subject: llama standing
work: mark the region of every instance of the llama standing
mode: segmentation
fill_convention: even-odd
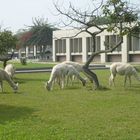
[[[136,79],[140,81],[140,77],[139,77],[135,68],[130,64],[126,63],[116,62],[117,63],[113,63],[110,67],[110,74],[109,83],[110,85],[114,84],[115,85],[114,81],[116,76],[116,74],[123,75],[125,76],[124,83],[124,87],[126,85],[126,81],[128,77],[129,78],[130,86],[131,84],[131,76],[133,75]]]
[[[0,70],[0,86],[3,93],[3,80],[6,80],[13,89],[15,93],[18,89],[18,82],[16,85],[11,78],[5,70],[1,69]]]

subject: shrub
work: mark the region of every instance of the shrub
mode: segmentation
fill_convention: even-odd
[[[20,60],[20,61],[22,65],[26,65],[27,63],[27,59],[25,57],[21,57]]]

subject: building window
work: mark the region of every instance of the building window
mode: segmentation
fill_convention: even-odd
[[[81,53],[82,51],[82,38],[73,38],[75,39],[70,39],[70,44],[71,52],[74,53]]]
[[[29,53],[32,53],[34,49],[33,46],[29,46],[28,51],[29,49]]]
[[[115,46],[116,44],[117,46],[117,44],[120,40],[120,39],[119,35],[106,35],[105,38],[105,42],[108,46],[109,47],[111,48]],[[121,51],[121,44],[119,47],[114,50],[115,51],[119,51],[117,52]]]
[[[38,52],[42,51],[41,50],[40,46],[36,46],[37,53]]]
[[[100,43],[101,43],[100,36],[96,36],[96,42],[95,49],[93,47],[93,41],[92,37],[87,37],[86,39],[86,43],[88,52],[93,52],[95,50],[95,51],[99,51],[101,46]]]
[[[59,40],[55,40],[55,43],[56,53],[66,53],[66,39],[57,39]]]
[[[24,47],[19,49],[22,51],[20,52],[25,52],[26,50],[26,48]]]
[[[129,51],[140,51],[139,38],[139,34],[135,34],[135,36],[129,36],[128,35],[127,40]]]

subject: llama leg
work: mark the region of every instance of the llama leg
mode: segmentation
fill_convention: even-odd
[[[115,76],[113,76],[113,84],[115,87]]]
[[[68,80],[70,84],[71,85],[73,86],[73,75],[69,75],[68,77],[70,78]]]
[[[0,83],[1,90],[3,93],[3,82],[1,80]]]
[[[129,77],[129,83],[131,87],[131,76],[127,76]]]
[[[56,81],[59,86],[60,88],[61,86],[61,82],[60,77],[57,77]]]
[[[124,83],[124,87],[125,87],[127,79],[127,75],[125,75]]]
[[[64,87],[64,78],[61,82],[61,89],[65,88]]]
[[[65,85],[65,76],[62,75],[60,80],[61,84],[60,83],[60,88],[63,89]]]
[[[66,75],[65,78],[66,82],[65,80],[65,85],[68,86],[70,78],[69,75]]]
[[[112,84],[112,79],[110,75],[109,80],[109,86],[113,85]]]
[[[111,87],[112,83],[114,87],[115,85],[115,81],[114,83],[115,79],[114,81],[115,78],[116,77],[111,74],[109,80],[109,84]]]

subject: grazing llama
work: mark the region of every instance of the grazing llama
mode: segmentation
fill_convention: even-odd
[[[65,76],[67,81],[66,82],[67,86],[70,80],[72,84],[72,82],[74,77],[75,77],[82,82],[83,86],[85,86],[86,82],[86,80],[81,77],[79,73],[79,71],[77,71],[77,69],[72,65],[67,64],[67,75]]]
[[[0,70],[0,86],[3,93],[3,80],[6,80],[13,89],[15,93],[18,89],[18,82],[16,85],[11,78],[5,70],[1,69]]]
[[[63,61],[65,62],[61,62],[65,64],[71,65],[79,72],[83,72],[83,70],[82,65],[77,62],[69,61]]]
[[[45,85],[48,90],[52,90],[53,83],[56,82],[58,83],[61,89],[63,89],[65,85],[66,81],[65,83],[66,78],[70,78],[73,74],[74,75],[82,82],[83,86],[85,86],[86,81],[81,77],[76,69],[71,65],[65,64],[66,63],[62,63],[58,64],[53,67],[49,81],[47,81],[46,85]]]
[[[72,66],[80,73],[81,72],[85,75],[87,76],[85,77],[88,77],[88,75],[84,72],[83,67],[83,65],[77,62],[69,61],[65,61],[61,63],[67,64]],[[73,76],[70,77],[72,78],[67,78],[71,80],[71,82],[77,77],[73,75]],[[86,78],[84,78],[84,79],[88,79]],[[68,81],[69,83],[69,80]]]
[[[109,81],[110,87],[112,84],[115,85],[114,81],[116,76],[116,74],[123,75],[125,76],[124,83],[124,87],[126,85],[126,81],[128,77],[129,79],[130,87],[131,85],[131,76],[133,75],[136,79],[140,81],[140,77],[139,77],[135,68],[130,64],[126,63],[116,62],[117,63],[112,63],[110,67],[110,76]]]

